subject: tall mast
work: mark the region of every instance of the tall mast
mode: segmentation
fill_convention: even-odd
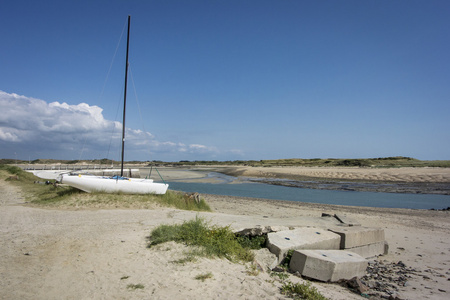
[[[129,42],[130,30],[130,16],[128,16],[128,22],[127,43],[126,56],[125,75],[125,79],[124,98],[123,119],[122,141],[122,145],[121,164],[121,176],[123,176],[124,158],[125,135],[125,126],[126,106],[127,88],[127,84],[128,64]]]

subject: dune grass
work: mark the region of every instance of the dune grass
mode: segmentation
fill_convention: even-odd
[[[225,258],[231,261],[242,261],[246,262],[254,260],[254,256],[249,247],[241,244],[236,236],[232,231],[229,226],[221,227],[214,225],[210,225],[207,221],[197,216],[194,220],[186,221],[182,224],[168,225],[161,225],[154,229],[150,234],[148,247],[150,248],[155,245],[170,241],[174,241],[180,243],[190,246],[194,246],[194,253],[189,253],[189,256],[193,254],[197,256]]]
[[[310,282],[302,283],[292,283],[291,281],[287,281],[282,285],[281,289],[281,293],[293,299],[318,300],[327,300],[327,298],[322,295],[316,288],[312,286]]]
[[[207,279],[213,278],[213,274],[210,272],[207,273],[198,275],[194,278],[197,280],[201,280],[203,282]]]
[[[163,195],[156,195],[150,194],[144,195],[140,195],[96,193],[87,193],[71,187],[62,185],[45,184],[45,180],[39,178],[28,172],[24,171],[18,167],[6,165],[0,165],[0,178],[8,180],[12,183],[21,188],[26,200],[30,205],[43,207],[58,208],[114,208],[137,209],[150,209],[158,207],[171,207],[184,210],[201,211],[211,211],[209,205],[202,199],[196,201],[187,197],[182,193],[174,191],[168,191]]]

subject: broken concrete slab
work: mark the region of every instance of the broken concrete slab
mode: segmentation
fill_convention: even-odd
[[[361,246],[345,249],[345,250],[353,252],[367,259],[376,257],[380,255],[387,255],[388,253],[387,248],[388,250],[388,246],[386,246],[387,242],[383,241],[384,242],[379,242],[367,245]]]
[[[278,257],[279,263],[283,260],[287,252],[292,249],[294,250],[303,249],[334,249],[338,250],[340,247],[340,236],[330,231],[320,228],[306,227],[291,230],[268,233],[267,238],[267,248]]]
[[[364,276],[368,264],[367,260],[355,253],[343,250],[296,250],[293,254],[290,263],[290,268],[293,272],[297,271],[303,276],[326,282],[335,282],[344,279],[348,280],[356,277],[360,277]]]
[[[254,263],[258,266],[261,271],[268,272],[266,271],[271,270],[274,268],[278,265],[278,258],[266,248],[263,248],[258,250],[254,250],[253,253],[255,254]]]
[[[379,228],[375,228],[363,227],[360,226],[356,227],[335,227],[328,229],[331,231],[341,236],[340,249],[346,249],[368,245],[385,241],[384,229]]]
[[[246,228],[242,228],[234,231],[234,233],[243,236],[260,236],[271,232],[275,232],[289,230],[289,227],[283,226],[267,226],[255,225],[257,226]]]
[[[354,221],[350,219],[346,216],[341,214],[337,215],[338,214],[334,214],[334,216],[339,222],[348,226],[361,226],[361,224]]]

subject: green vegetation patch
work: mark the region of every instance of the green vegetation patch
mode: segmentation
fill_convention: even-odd
[[[245,247],[246,248],[257,250],[261,249],[265,247],[267,237],[265,236],[256,236],[252,237],[248,236],[237,236],[237,240],[241,246]]]
[[[194,278],[197,280],[201,280],[203,282],[207,279],[213,278],[213,274],[210,272],[207,273],[198,275]]]
[[[178,166],[196,166],[200,165],[211,166],[242,166],[265,167],[287,166],[324,167],[368,167],[385,168],[408,167],[450,167],[450,160],[440,160],[428,161],[420,160],[409,157],[399,156],[394,157],[368,158],[349,158],[345,159],[327,158],[319,158],[305,159],[299,158],[267,160],[254,160],[244,161],[240,160],[232,161],[183,161],[171,163],[169,165]],[[160,163],[163,165],[168,163]]]
[[[208,257],[212,257],[225,258],[231,261],[242,261],[247,262],[253,260],[254,256],[249,247],[242,246],[233,232],[228,226],[222,227],[211,225],[202,218],[197,217],[193,220],[187,221],[181,224],[169,225],[160,225],[151,232],[148,248],[165,242],[172,241],[183,243],[189,246],[197,246],[196,255]]]
[[[144,289],[145,286],[142,284],[128,284],[127,287],[129,289],[135,290],[138,289]]]
[[[327,300],[327,298],[322,295],[315,287],[311,286],[311,282],[301,283],[293,283],[289,281],[286,281],[281,288],[281,290],[282,294],[286,295],[291,298],[295,299],[316,300]]]

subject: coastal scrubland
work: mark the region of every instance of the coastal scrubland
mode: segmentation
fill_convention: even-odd
[[[177,162],[153,161],[127,161],[126,164],[131,165],[147,165],[170,166],[252,166],[256,167],[291,166],[318,167],[361,167],[384,168],[413,167],[435,167],[450,168],[450,160],[421,160],[409,157],[398,156],[394,157],[366,158],[316,158],[308,159],[296,158],[284,159],[262,160],[230,160],[226,161],[206,160],[197,160],[193,161],[183,160]],[[49,165],[54,164],[99,164],[107,165],[118,164],[119,162],[110,159],[102,158],[104,159],[82,160],[66,160],[44,159],[37,159],[29,161],[10,159],[0,159],[0,164],[28,164],[32,165],[41,164],[45,164]]]

